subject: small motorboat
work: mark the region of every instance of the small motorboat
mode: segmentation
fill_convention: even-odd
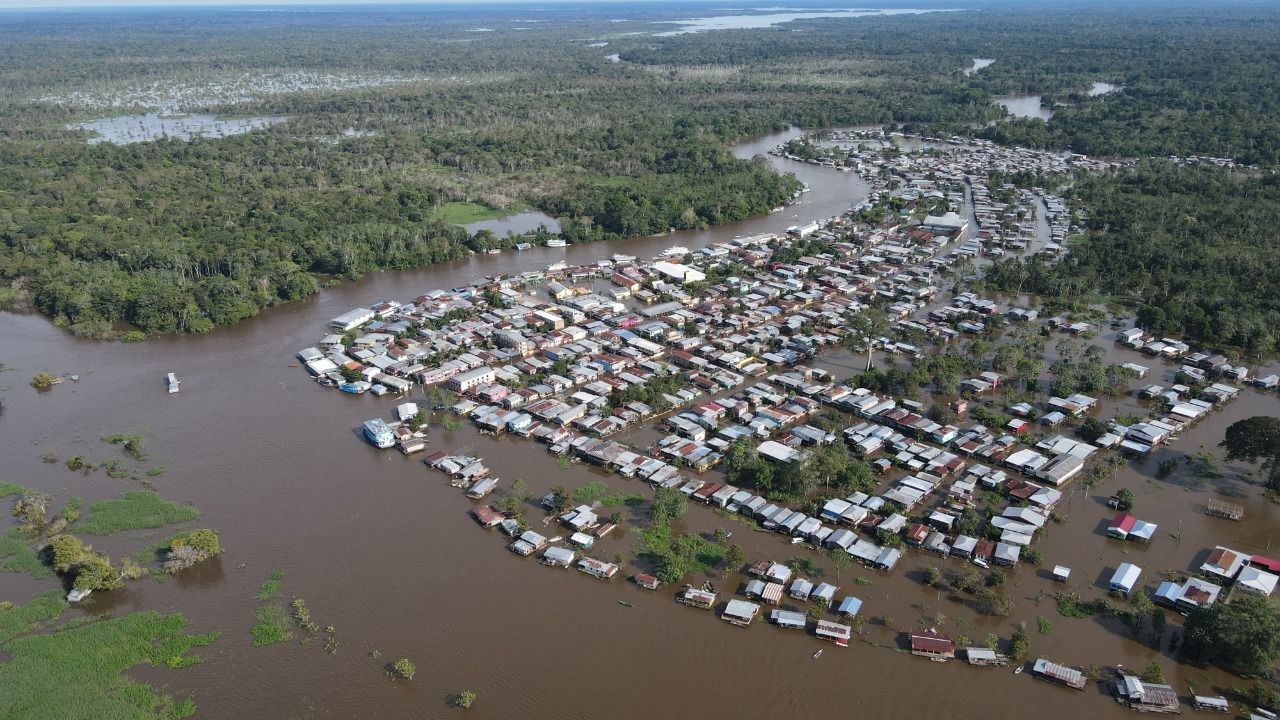
[[[819,649],[812,655],[812,659],[817,659],[822,656],[823,652],[824,652],[823,649]]]
[[[1021,674],[1023,671],[1023,667],[1020,666],[1014,670],[1014,675]]]

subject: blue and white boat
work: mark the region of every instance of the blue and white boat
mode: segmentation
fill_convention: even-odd
[[[166,381],[168,385],[168,393],[173,394],[179,392],[179,388],[181,381],[177,379],[175,373],[169,372],[166,377]]]
[[[372,385],[366,381],[356,381],[354,382],[343,382],[338,385],[338,389],[343,392],[354,394],[362,394],[368,391]]]
[[[363,424],[363,428],[365,436],[372,444],[381,449],[391,448],[395,442],[395,437],[388,425],[381,419],[373,419],[367,421]]]

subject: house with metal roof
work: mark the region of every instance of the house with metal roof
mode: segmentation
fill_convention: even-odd
[[[1131,593],[1135,586],[1141,573],[1141,568],[1129,563],[1121,563],[1112,576],[1108,584],[1110,590],[1120,592],[1127,596]]]
[[[818,620],[815,630],[815,634],[819,639],[831,642],[841,647],[847,647],[852,634],[852,630],[851,626],[824,620]]]
[[[576,553],[568,548],[558,547],[549,547],[543,552],[540,563],[554,567],[560,567],[567,568],[571,566],[576,558]]]
[[[1136,676],[1121,671],[1113,687],[1117,700],[1139,711],[1180,713],[1178,695],[1170,685],[1143,682]]]
[[[1032,668],[1032,673],[1037,677],[1058,684],[1078,690],[1083,690],[1087,683],[1087,677],[1080,670],[1058,664],[1042,658],[1035,661]]]
[[[910,634],[910,650],[912,654],[942,661],[954,658],[955,654],[955,643],[949,636],[934,629],[929,629],[924,631]]]
[[[792,584],[788,593],[792,598],[803,601],[809,600],[814,588],[813,582],[803,578],[797,578]]]
[[[1199,568],[1200,572],[1228,581],[1233,580],[1240,571],[1249,555],[1221,546],[1216,546],[1210,553],[1206,560]]]
[[[804,629],[807,623],[807,619],[805,614],[801,612],[778,609],[773,609],[770,614],[770,621],[782,628],[797,629]]]
[[[744,600],[730,599],[721,615],[721,619],[736,626],[747,627],[754,620],[760,609],[759,605]]]
[[[862,605],[862,600],[855,597],[849,596],[842,599],[836,609],[836,613],[842,617],[851,618],[856,617]]]
[[[839,588],[829,583],[823,582],[816,586],[810,594],[810,600],[815,601],[824,601],[829,608],[834,603],[834,595]]]
[[[1280,576],[1253,565],[1249,565],[1242,568],[1236,579],[1235,588],[1242,592],[1269,598],[1275,590],[1278,582],[1280,582]]]

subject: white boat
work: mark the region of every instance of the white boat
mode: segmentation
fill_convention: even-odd
[[[673,246],[663,251],[660,256],[663,257],[682,257],[685,255],[689,254],[689,250],[682,246]]]
[[[179,391],[180,382],[172,371],[167,374],[168,393],[172,394],[180,392]]]
[[[819,658],[823,653],[823,649],[820,649],[813,653],[812,658],[815,659]]]
[[[613,262],[618,263],[634,262],[637,258],[634,256],[619,254],[614,254],[612,257]]]
[[[559,239],[551,239],[546,242],[546,247],[561,248],[568,246],[565,240]]]
[[[363,430],[366,437],[372,444],[381,449],[391,448],[395,442],[395,437],[391,430],[383,420],[377,418],[366,421],[363,425]]]
[[[72,603],[76,603],[87,597],[93,592],[92,589],[77,589],[70,590],[66,598],[67,602]]]

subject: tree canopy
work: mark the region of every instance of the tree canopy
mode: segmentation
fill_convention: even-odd
[[[1191,657],[1201,661],[1215,664],[1242,676],[1270,677],[1280,656],[1280,614],[1274,604],[1265,598],[1241,593],[1229,603],[1221,602],[1194,610],[1186,619],[1183,650]]]

